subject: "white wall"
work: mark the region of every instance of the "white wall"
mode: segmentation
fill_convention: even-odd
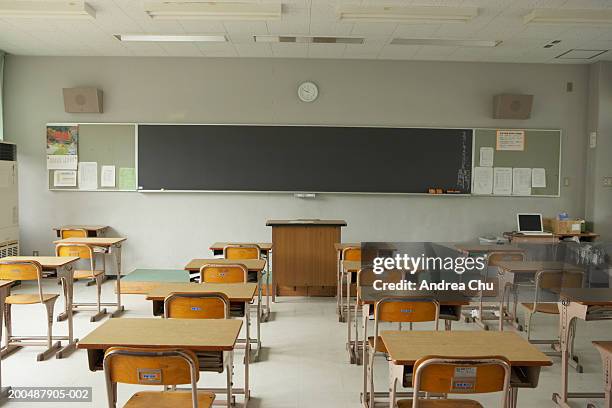
[[[272,232],[264,225],[267,218],[343,218],[349,222],[342,235],[345,241],[376,240],[470,240],[485,232],[498,232],[514,229],[516,211],[537,211],[551,216],[562,210],[576,216],[584,216],[588,67],[576,65],[498,64],[377,61],[135,58],[72,58],[8,56],[7,61],[5,104],[6,138],[18,142],[21,180],[20,193],[23,251],[51,252],[52,226],[68,223],[110,224],[116,230],[112,233],[129,237],[124,256],[126,270],[135,266],[180,267],[190,258],[209,254],[207,246],[215,240],[269,240]],[[570,187],[562,187],[560,198],[483,198],[324,194],[313,200],[301,200],[285,194],[209,194],[68,193],[48,191],[45,166],[45,123],[62,121],[317,124],[488,127],[562,128],[563,132],[563,177],[570,177]],[[503,92],[534,93],[535,103],[531,119],[523,121],[491,120],[492,95]],[[105,114],[65,114],[60,89],[74,86],[97,86],[105,91]],[[311,105],[298,102],[296,86],[307,78],[320,84],[320,99]],[[574,91],[568,94],[564,89],[568,81],[574,82]]]

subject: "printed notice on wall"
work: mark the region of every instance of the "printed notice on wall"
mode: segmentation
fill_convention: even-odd
[[[525,130],[497,130],[496,135],[496,150],[501,151],[524,151],[525,147]]]
[[[494,167],[493,195],[512,195],[512,180],[513,176],[512,172],[512,168],[506,167]]]
[[[532,180],[532,168],[513,168],[513,183],[512,194],[522,196],[531,196]]]
[[[481,147],[480,150],[480,166],[483,167],[491,167],[493,166],[494,158],[494,149],[491,147]]]
[[[115,174],[116,170],[115,166],[109,165],[103,165],[101,168],[101,187],[116,187],[116,176]]]
[[[78,172],[78,179],[79,189],[86,190],[96,190],[98,187],[98,180],[97,171],[98,167],[97,162],[80,162]]]
[[[54,187],[77,187],[77,172],[73,170],[56,170],[54,173]]]
[[[546,172],[544,168],[533,168],[532,173],[532,187],[537,188],[546,188]]]
[[[78,155],[47,155],[47,170],[76,170],[78,163]]]
[[[475,167],[474,172],[473,193],[480,195],[488,195],[492,194],[493,190],[493,167]]]

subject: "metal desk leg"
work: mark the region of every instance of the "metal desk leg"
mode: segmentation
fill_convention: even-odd
[[[341,266],[340,251],[336,251],[337,255],[337,288],[336,300],[337,304],[337,311],[339,318],[340,323],[342,321],[341,318],[342,313],[341,308],[341,289],[342,291],[341,282],[341,275],[340,270]]]
[[[350,301],[348,301],[346,313],[347,313],[347,342],[346,346],[349,356],[349,361],[351,365],[356,363],[354,343],[352,342],[351,335],[351,322],[352,324],[351,315],[351,308]],[[357,315],[355,315],[355,320],[357,319]]]
[[[10,291],[10,287],[6,286],[0,289],[0,345],[2,342],[2,335],[3,321],[5,305],[5,300],[8,295]],[[1,377],[1,367],[0,368],[0,401],[1,401],[8,397],[8,393],[11,388],[7,386],[2,388]],[[0,364],[1,365],[1,359]]]
[[[369,363],[367,353],[367,349],[368,345],[367,340],[367,326],[368,314],[365,309],[370,307],[367,305],[363,305],[362,313],[363,327],[363,347],[362,354],[363,376],[363,380],[361,398],[362,406],[365,408],[369,408],[370,404],[370,398],[367,387],[368,385],[368,365]]]
[[[270,252],[266,252],[266,304],[263,310],[263,322],[269,321],[270,313],[270,260]]]
[[[74,339],[73,320],[73,286],[74,282],[73,275],[73,266],[71,264],[63,267],[58,270],[58,276],[61,276],[62,283],[64,288],[66,307],[66,317],[68,325],[68,334],[67,338],[68,344],[59,350],[56,354],[56,358],[59,359],[69,356],[72,352],[76,350],[78,339]]]
[[[250,318],[249,303],[248,300],[245,304],[246,328],[246,336],[245,351],[244,364],[245,368],[244,381],[244,407],[246,407],[248,403],[250,397],[249,382],[249,365],[251,356],[250,353]]]
[[[116,309],[111,315],[111,317],[118,317],[125,311],[124,307],[121,303],[121,268],[122,264],[121,251],[122,249],[121,244],[119,244],[110,249],[110,253],[114,253],[115,258],[117,267],[116,286],[116,292],[117,300]]]

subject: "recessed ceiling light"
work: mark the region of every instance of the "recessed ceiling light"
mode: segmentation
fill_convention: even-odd
[[[449,46],[472,47],[495,47],[502,43],[502,41],[476,40],[445,39],[422,39],[400,38],[394,38],[390,43],[394,45],[418,45],[441,46]]]
[[[226,3],[222,2],[201,2],[179,1],[175,2],[168,1],[164,2],[146,2],[144,8],[145,12],[153,19],[174,19],[178,20],[187,19],[214,20],[245,20],[249,21],[258,20],[276,20],[280,19],[282,12],[282,7],[281,3],[250,3],[230,2]]]
[[[575,49],[570,50],[563,53],[554,58],[561,59],[591,59],[603,54],[609,50],[597,50]]]
[[[612,24],[612,10],[608,9],[533,9],[530,13],[524,16],[523,20],[525,24],[542,23],[587,24],[592,24],[596,25],[601,24]]]
[[[16,1],[0,0],[0,17],[15,17],[38,18],[80,18],[95,19],[96,13],[94,9],[87,3],[83,1]]]
[[[161,35],[139,34],[120,34],[115,36],[118,40],[125,42],[227,42],[228,40],[225,35]]]
[[[478,15],[478,7],[455,7],[433,6],[366,6],[342,5],[337,8],[337,16],[339,20],[349,22],[439,22],[466,22],[472,19]]]
[[[262,35],[258,35],[253,37],[255,42],[278,43],[308,43],[317,44],[315,43],[324,44],[364,44],[364,38],[358,37],[354,37],[310,36],[282,36]]]

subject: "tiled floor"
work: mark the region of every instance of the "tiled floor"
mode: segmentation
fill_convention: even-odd
[[[252,398],[248,406],[271,408],[356,408],[360,406],[360,395],[362,380],[362,368],[348,363],[345,349],[346,325],[337,321],[334,299],[312,298],[279,298],[274,307],[271,321],[262,325],[264,348],[261,360],[251,366],[251,380]],[[36,362],[37,347],[21,350],[2,361],[2,381],[4,385],[21,386],[93,386],[93,403],[73,404],[46,403],[32,404],[9,402],[3,406],[21,408],[32,406],[49,407],[107,407],[103,372],[89,372],[85,351],[78,351],[66,359]],[[595,339],[612,339],[609,322],[592,322],[587,325],[579,321],[578,330],[577,349],[584,361],[584,374],[571,373],[570,382],[574,390],[601,391],[602,379],[600,358],[589,342]],[[560,381],[559,359],[553,358],[555,366],[543,369],[538,389],[520,391],[518,404],[519,408],[541,408],[552,407],[551,394],[559,389]],[[45,327],[42,306],[23,306],[14,308],[14,333],[18,335]],[[129,295],[124,297],[127,310],[124,317],[151,317],[151,305],[141,296]],[[99,324],[89,322],[89,313],[75,314],[75,329],[80,339]],[[555,319],[537,316],[536,334],[547,338],[554,334]],[[375,368],[377,375],[377,386],[380,391],[386,389],[387,371],[385,361],[381,358]],[[223,385],[224,375],[205,374],[200,381],[200,386]],[[85,287],[83,283],[77,283],[76,298],[94,299],[94,287]],[[119,386],[119,406],[140,387]],[[238,352],[235,383],[242,384],[243,368],[240,364],[242,352]],[[486,407],[500,407],[497,398],[481,398]],[[112,282],[104,285],[104,298],[113,299]],[[48,280],[46,291],[60,293],[60,287]],[[460,323],[453,328],[460,330],[477,330],[474,326]],[[59,323],[54,326],[57,334],[65,332],[67,323]],[[586,399],[573,402],[573,407],[586,407]],[[18,290],[34,290],[31,285]],[[56,307],[56,311],[62,308],[61,300]],[[421,324],[416,329],[429,327]]]

